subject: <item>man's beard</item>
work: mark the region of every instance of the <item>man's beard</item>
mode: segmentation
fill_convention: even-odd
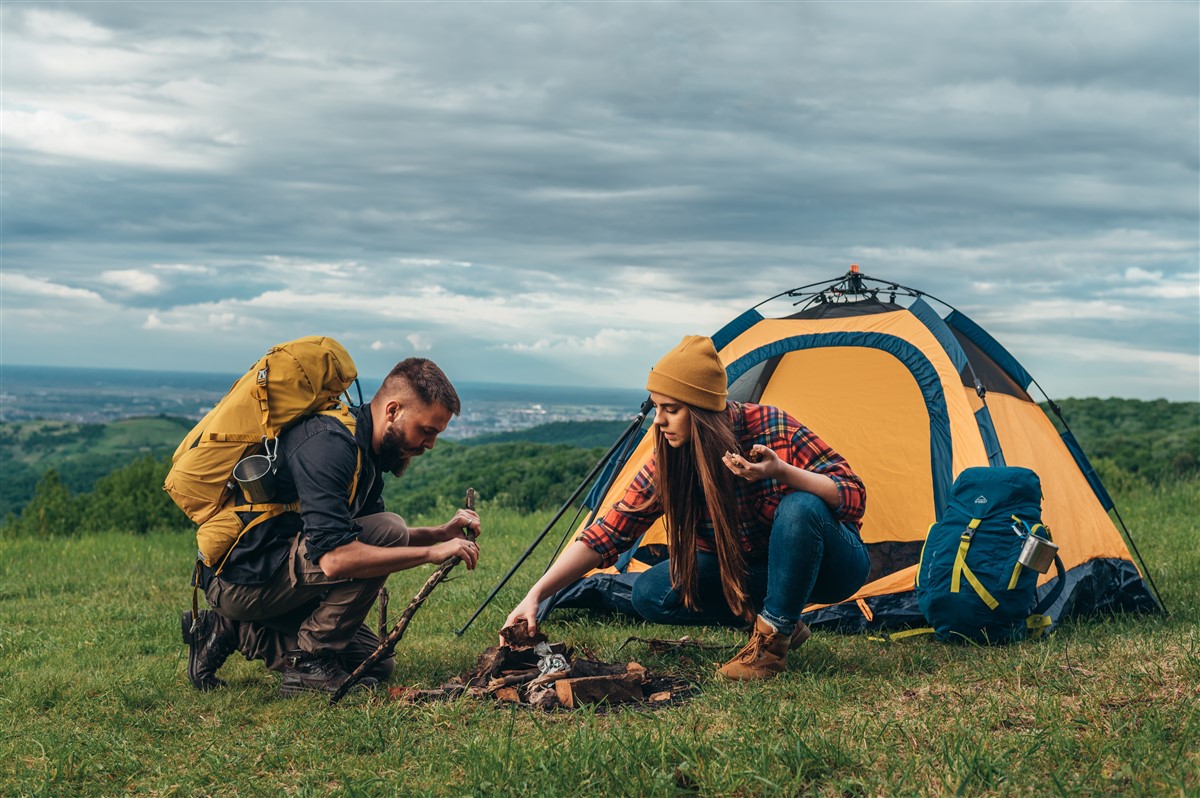
[[[405,454],[404,437],[393,427],[389,426],[385,432],[380,445],[379,459],[381,468],[397,477],[402,476],[410,465],[411,455]]]

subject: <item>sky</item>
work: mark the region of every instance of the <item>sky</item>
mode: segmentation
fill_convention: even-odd
[[[333,335],[349,349],[363,375],[380,375],[405,356],[432,357],[454,380],[641,388],[649,367],[685,334],[711,334],[751,305],[790,288],[841,275],[855,262],[866,275],[923,289],[975,319],[1013,353],[1050,396],[1200,399],[1200,14],[1199,3],[311,2],[8,2],[0,8],[0,363],[241,372],[272,344],[304,335]],[[784,316],[792,307],[777,301],[763,310]]]

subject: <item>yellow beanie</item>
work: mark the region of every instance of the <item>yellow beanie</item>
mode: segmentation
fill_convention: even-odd
[[[661,358],[650,371],[646,386],[648,391],[663,394],[692,406],[713,411],[725,411],[727,395],[727,375],[711,339],[701,336],[685,336],[677,346]]]

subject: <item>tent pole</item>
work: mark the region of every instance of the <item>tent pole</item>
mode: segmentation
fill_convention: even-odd
[[[548,524],[495,587],[462,628],[456,631],[456,636],[461,636],[479,616],[553,528],[558,521],[586,488],[633,432],[640,427],[653,405],[652,400],[648,397],[642,404],[638,413],[617,440],[601,458],[572,494],[563,504]]]
[[[1136,544],[1118,509],[1114,499],[1112,510],[1123,530],[1133,552],[1141,566],[1142,572],[1145,576],[1163,612],[1169,615],[1169,611],[1152,577],[1151,573],[1137,548]]]
[[[575,527],[579,517],[585,507],[581,505],[580,509],[570,523],[548,562],[543,574],[547,573],[556,560],[573,528]],[[629,456],[635,441],[636,435],[628,435],[623,448],[616,456],[616,462],[621,463],[625,462]],[[610,474],[608,478],[599,489],[598,495],[603,496],[607,495],[618,474],[615,468]],[[594,521],[599,509],[598,505],[592,509],[583,525],[588,526]]]

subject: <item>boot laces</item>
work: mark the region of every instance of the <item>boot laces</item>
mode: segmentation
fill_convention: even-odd
[[[738,654],[735,658],[748,662],[752,662],[761,658],[768,638],[754,630],[752,633],[749,641]]]

